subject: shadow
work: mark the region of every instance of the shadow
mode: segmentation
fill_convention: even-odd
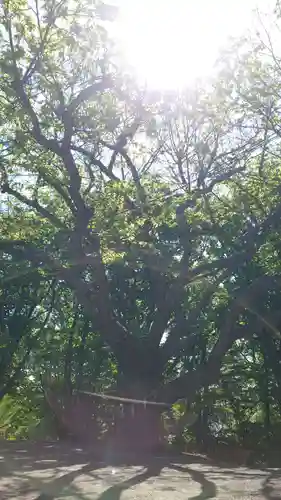
[[[170,468],[182,473],[188,474],[191,476],[192,480],[200,484],[201,488],[200,494],[189,498],[189,500],[202,500],[216,497],[217,493],[216,485],[211,481],[207,479],[203,473],[192,469],[186,466],[179,466],[164,460],[157,464],[149,465],[145,471],[140,474],[134,476],[134,477],[112,486],[109,488],[98,497],[98,500],[120,500],[121,494],[126,490],[149,479],[149,478],[159,476],[163,468],[166,467]],[[167,491],[175,491],[175,488],[169,486],[161,489]],[[45,500],[44,498],[39,500]]]
[[[0,488],[0,494],[1,500],[7,499],[14,495],[13,498],[29,493],[36,494],[41,493],[33,500],[53,500],[78,477],[98,469],[105,466],[105,462],[100,462],[96,460],[94,452],[89,450],[84,450],[75,446],[58,443],[29,443],[25,442],[17,443],[5,443],[5,446],[0,446],[0,479],[9,478],[10,487],[4,491]],[[51,476],[49,480],[40,479],[38,476],[34,476],[34,471],[42,472],[43,478],[46,472]],[[65,468],[75,466],[76,469],[63,473]],[[32,477],[28,477],[28,472],[32,472]],[[60,477],[51,478],[61,473]]]
[[[80,446],[72,443],[62,442],[33,442],[22,441],[20,442],[8,442],[0,443],[0,476],[11,474],[16,470],[25,472],[55,468],[56,467],[68,467],[72,465],[76,465],[97,462],[112,465],[116,464],[123,465],[141,465],[146,466],[151,460],[166,463],[175,462],[181,464],[211,464],[215,462],[206,458],[192,454],[166,455],[160,457],[148,455],[138,455],[130,453],[117,453],[105,446],[99,448]],[[9,473],[5,466],[8,462],[12,462]]]
[[[189,500],[202,500],[211,498],[215,498],[217,494],[217,489],[215,483],[207,479],[203,473],[190,468],[191,467],[184,467],[176,465],[171,465],[171,469],[172,468],[180,472],[187,472],[191,477],[193,481],[199,483],[201,488],[200,494],[195,496],[189,497]]]
[[[147,467],[146,471],[131,478],[115,485],[110,487],[99,496],[97,500],[119,500],[123,491],[143,482],[152,477],[157,476],[161,473],[162,465],[153,465]]]
[[[281,471],[279,470],[273,470],[275,471],[270,471],[269,475],[266,477],[264,481],[262,486],[261,491],[264,496],[265,499],[270,500],[280,500],[281,496],[280,487],[279,485],[279,491],[278,496],[275,486],[271,484],[272,481],[279,480],[281,479]]]
[[[97,464],[92,464],[90,463],[77,470],[68,473],[46,484],[42,483],[41,487],[36,488],[41,490],[48,489],[52,490],[52,492],[38,494],[40,495],[35,498],[35,500],[54,500],[66,488],[71,485],[72,482],[78,477],[83,474],[87,474],[87,473],[100,468]]]
[[[279,477],[279,472],[265,469],[252,470],[236,467],[221,467],[216,461],[193,454],[155,456],[113,452],[109,447],[104,446],[99,449],[82,447],[73,443],[51,442],[42,443],[20,442],[0,443],[0,499],[21,498],[21,486],[25,487],[34,495],[39,495],[34,500],[54,500],[59,496],[63,496],[62,491],[70,486],[74,496],[83,500],[83,493],[80,489],[80,482],[72,484],[78,477],[86,473],[90,488],[100,488],[95,497],[101,500],[119,500],[124,491],[161,474],[159,484],[160,490],[164,491],[177,492],[179,481],[185,486],[188,500],[202,500],[217,497],[217,487],[215,483],[219,484],[222,476],[236,477],[238,481],[260,477],[264,480],[262,492],[266,500],[280,500],[281,495],[277,496],[276,489],[273,484]],[[119,480],[117,484],[113,484],[101,493],[100,482],[104,482],[104,474],[108,474],[107,470],[95,474],[95,470],[106,469],[109,466],[121,468],[121,476],[115,476],[115,483]],[[188,493],[191,483],[189,476],[193,482],[200,485],[201,490],[199,494],[192,496],[192,490]],[[131,469],[125,472],[134,476],[124,480],[124,470],[127,466]],[[154,486],[148,480],[147,487],[152,496]],[[167,468],[171,471],[160,474],[163,468]]]
[[[85,464],[95,459],[95,453],[92,451],[83,449],[75,446],[57,443],[31,443],[23,442],[17,443],[14,442],[10,443],[6,443],[4,447],[0,445],[0,476],[3,476],[4,471],[8,469],[5,465],[9,464],[10,474],[15,471],[42,470],[58,467],[67,467],[73,465]]]

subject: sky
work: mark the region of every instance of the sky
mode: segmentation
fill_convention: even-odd
[[[272,10],[274,0],[113,0],[119,7],[119,15],[117,20],[114,24],[114,32],[120,43],[124,54],[127,60],[135,69],[140,79],[145,80],[149,86],[157,88],[176,88],[189,83],[199,77],[204,77],[210,73],[221,48],[226,44],[229,37],[237,37],[254,28],[254,20],[253,11],[257,8],[263,12]]]

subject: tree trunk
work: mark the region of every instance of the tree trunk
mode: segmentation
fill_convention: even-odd
[[[128,451],[140,453],[147,453],[155,451],[160,448],[160,447],[163,442],[163,423],[161,414],[161,410],[157,407],[147,404],[141,404],[124,404],[123,411],[116,420],[115,427],[115,432],[113,440],[113,445],[117,451]]]

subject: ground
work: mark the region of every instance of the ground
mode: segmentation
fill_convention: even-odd
[[[161,457],[134,459],[132,455],[114,456],[108,450],[104,451],[103,456],[95,457],[92,450],[87,450],[64,444],[53,443],[1,442],[0,447],[0,500],[169,500],[200,500],[214,498],[229,500],[234,499],[281,500],[281,469],[272,468],[223,467],[208,461],[203,457],[188,455],[168,458]]]

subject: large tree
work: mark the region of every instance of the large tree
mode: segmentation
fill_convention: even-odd
[[[274,197],[271,206],[253,216],[243,200],[236,206],[233,185],[241,186],[246,175],[264,176],[264,152],[259,150],[266,130],[259,120],[249,122],[249,111],[223,83],[177,93],[162,94],[141,89],[128,73],[108,36],[101,18],[106,12],[99,2],[34,2],[3,0],[1,8],[1,73],[0,93],[1,107],[1,181],[4,211],[0,245],[3,260],[15,266],[26,262],[26,274],[36,272],[42,282],[53,278],[57,286],[71,290],[92,328],[110,348],[118,365],[118,389],[120,394],[130,397],[164,401],[170,404],[180,398],[193,399],[199,389],[217,381],[223,356],[237,338],[248,335],[247,321],[241,324],[241,310],[256,315],[253,305],[256,287],[277,288],[277,281],[260,264],[259,255],[270,234],[279,229],[281,203]],[[134,416],[142,445],[148,424],[158,426],[159,412],[152,418],[147,406],[140,407]],[[216,310],[217,296],[223,288],[225,299],[215,321],[205,326],[205,313]],[[182,358],[192,360],[203,343],[206,353],[198,362],[188,364],[188,371],[182,369]]]

